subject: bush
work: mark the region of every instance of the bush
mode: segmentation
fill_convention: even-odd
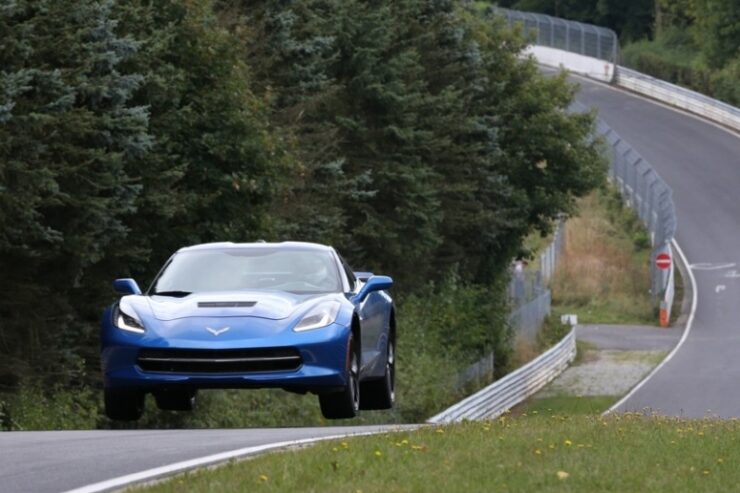
[[[683,86],[734,105],[740,104],[740,59],[732,60],[721,70],[713,70],[706,66],[699,49],[689,34],[684,30],[673,28],[664,31],[653,41],[644,40],[625,46],[622,51],[622,63],[626,66],[657,78]]]
[[[463,397],[467,389],[458,386],[458,373],[465,367],[494,350],[497,374],[507,371],[512,351],[511,331],[505,322],[508,311],[500,289],[461,285],[454,277],[439,286],[428,285],[418,294],[409,296],[398,304],[398,319],[397,406],[394,410],[362,413],[360,418],[346,422],[355,424],[420,422]],[[199,392],[196,410],[191,413],[159,411],[148,396],[145,416],[137,423],[113,423],[103,416],[101,393],[89,387],[74,389],[54,387],[47,391],[39,380],[20,384],[19,391],[0,400],[0,426],[4,429],[86,429],[99,427],[130,428],[187,428],[293,426],[316,426],[339,423],[326,421],[321,415],[316,396],[292,394],[281,390],[212,390]]]
[[[738,57],[721,70],[712,75],[711,81],[713,92],[717,98],[736,106],[740,106],[740,57]]]
[[[46,391],[38,382],[24,382],[17,393],[0,396],[0,430],[51,430],[74,429],[95,429],[101,420],[100,415],[100,399],[99,394],[89,387],[72,388],[56,386]]]

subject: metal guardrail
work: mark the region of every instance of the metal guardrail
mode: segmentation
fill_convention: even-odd
[[[572,21],[537,13],[517,11],[498,7],[492,7],[491,12],[506,19],[509,26],[521,25],[525,36],[535,35],[535,44],[559,49],[616,63],[618,59],[618,39],[616,33],[610,29],[588,24]]]
[[[627,89],[705,117],[740,132],[740,108],[721,102],[702,94],[661,80],[625,67],[618,66],[617,71],[616,84]]]
[[[467,420],[494,419],[535,393],[559,375],[574,360],[576,353],[575,327],[555,346],[529,363],[429,419],[429,423],[437,424],[455,422]]]

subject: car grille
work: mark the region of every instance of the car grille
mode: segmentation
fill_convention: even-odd
[[[290,348],[254,348],[246,349],[201,350],[197,349],[144,349],[140,351],[137,361],[138,366],[144,371],[151,372],[176,373],[198,373],[202,374],[289,371],[298,369],[302,363],[300,355],[296,349]]]

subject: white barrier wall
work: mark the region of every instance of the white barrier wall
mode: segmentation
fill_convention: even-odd
[[[612,82],[614,75],[614,65],[610,62],[587,56],[562,50],[543,46],[531,45],[525,50],[525,54],[534,56],[540,64],[556,68],[563,67],[570,71],[598,80],[606,82]]]
[[[616,83],[619,86],[699,115],[740,132],[740,109],[691,90],[663,81],[619,65]]]

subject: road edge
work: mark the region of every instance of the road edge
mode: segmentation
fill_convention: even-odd
[[[698,303],[698,294],[695,277],[686,257],[675,238],[672,241],[672,246],[678,254],[682,265],[681,271],[687,273],[690,282],[691,298],[690,312],[681,338],[671,351],[657,366],[652,369],[648,375],[639,382],[625,395],[608,409],[601,414],[604,416],[613,413],[635,394],[639,390],[659,371],[671,360],[686,341],[691,331]]]
[[[281,451],[298,446],[310,445],[319,442],[351,437],[355,437],[397,432],[408,430],[409,428],[390,427],[385,429],[353,433],[348,433],[278,442],[242,448],[179,462],[117,477],[88,485],[68,490],[62,493],[97,493],[115,491],[132,486],[160,480],[199,468],[223,465],[229,461],[245,459],[264,453],[274,451]]]

